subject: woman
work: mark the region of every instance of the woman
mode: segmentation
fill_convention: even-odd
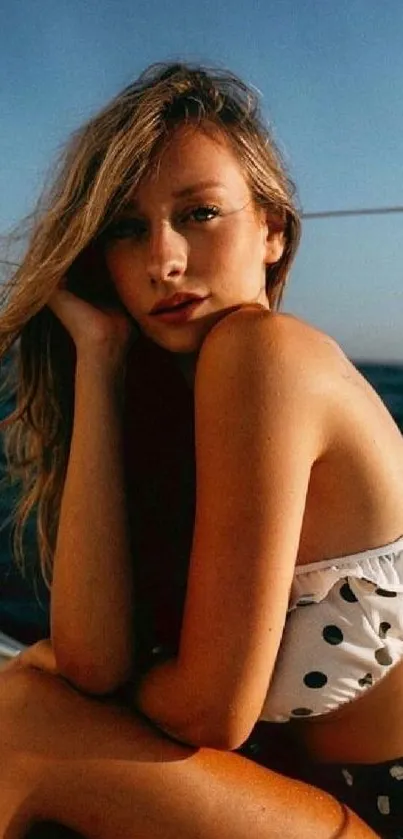
[[[369,808],[355,792],[351,762],[393,786],[403,747],[401,729],[403,632],[396,607],[403,593],[402,532],[403,442],[386,409],[331,339],[301,321],[276,312],[298,239],[299,223],[290,184],[248,89],[234,78],[176,65],[153,68],[87,125],[75,140],[11,290],[0,325],[5,349],[20,335],[20,406],[8,433],[8,457],[25,482],[16,537],[34,506],[38,511],[38,535],[44,574],[51,578],[51,640],[30,649],[1,677],[3,748],[9,770],[3,834],[17,837],[26,823],[50,818],[91,836],[255,836],[370,836],[375,834],[332,797],[230,752],[246,742],[257,721],[286,722],[306,759],[305,775],[318,783],[327,764],[327,785],[348,800],[384,836],[397,836],[403,824],[390,790],[373,791]],[[195,511],[191,492],[193,463],[196,468]],[[258,762],[270,765],[262,751]]]

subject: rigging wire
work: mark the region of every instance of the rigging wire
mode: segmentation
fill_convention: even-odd
[[[312,212],[301,212],[301,218],[306,220],[313,219],[339,217],[348,216],[371,215],[375,215],[397,213],[403,213],[403,206],[395,206],[391,207],[368,208],[356,209],[335,210]]]

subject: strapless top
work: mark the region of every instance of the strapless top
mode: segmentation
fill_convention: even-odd
[[[260,719],[275,722],[284,722],[290,719],[325,714],[360,696],[379,681],[403,656],[403,538],[379,548],[351,555],[296,567],[290,597],[288,612],[278,656]]]

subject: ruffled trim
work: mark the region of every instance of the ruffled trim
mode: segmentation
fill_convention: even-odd
[[[364,579],[382,590],[403,593],[403,536],[400,539],[383,547],[351,555],[296,567],[290,596],[289,611],[297,606],[322,601],[338,581],[347,578]]]

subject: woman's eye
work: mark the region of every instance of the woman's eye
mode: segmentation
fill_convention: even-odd
[[[219,213],[219,208],[211,205],[212,206],[201,206],[193,209],[184,214],[184,219],[199,222],[204,222],[209,221],[215,218]]]
[[[146,224],[141,220],[133,218],[123,218],[115,222],[110,225],[106,232],[106,237],[111,240],[116,239],[134,238],[139,239],[145,235],[146,231]]]

